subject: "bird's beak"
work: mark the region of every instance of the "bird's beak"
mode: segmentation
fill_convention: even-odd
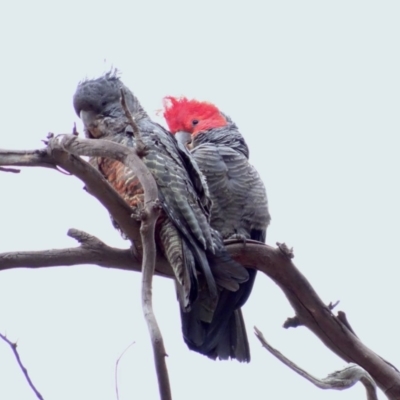
[[[177,141],[187,148],[190,149],[192,148],[191,143],[192,145],[192,137],[190,133],[185,131],[179,131],[175,133],[175,137]]]
[[[79,115],[83,123],[86,127],[90,126],[94,121],[96,117],[96,113],[92,111],[86,111],[82,110],[81,112],[80,110],[80,115]]]
[[[98,115],[93,111],[86,111],[82,110],[80,113],[80,117],[84,125],[85,129],[85,135],[89,138],[94,138],[99,137],[101,136],[101,132],[99,129],[98,119]]]

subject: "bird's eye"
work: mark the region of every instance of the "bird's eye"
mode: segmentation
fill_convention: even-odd
[[[195,119],[196,120],[192,120],[192,125],[196,125],[200,122],[199,121]]]

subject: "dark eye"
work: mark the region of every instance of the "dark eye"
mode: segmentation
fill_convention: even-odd
[[[192,125],[196,125],[200,122],[199,121],[195,119],[195,120],[192,121]]]

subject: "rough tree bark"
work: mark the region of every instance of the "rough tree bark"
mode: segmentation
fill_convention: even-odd
[[[83,181],[88,192],[97,198],[107,209],[134,245],[133,249],[122,250],[109,247],[93,236],[76,230],[70,230],[68,234],[80,242],[80,247],[69,249],[7,253],[0,254],[0,270],[15,268],[36,268],[65,265],[94,264],[105,267],[137,271],[141,269],[141,252],[139,223],[132,219],[130,207],[125,203],[96,170],[78,156],[81,155],[100,155],[104,157],[117,157],[108,150],[109,142],[84,140],[71,136],[64,136],[61,140],[53,139],[48,147],[40,150],[28,151],[12,151],[0,150],[0,166],[5,171],[17,166],[31,166],[51,168],[60,167]],[[235,259],[245,265],[251,265],[268,276],[281,288],[295,311],[295,317],[289,319],[283,324],[286,328],[304,325],[314,333],[327,347],[344,360],[358,365],[367,371],[387,397],[392,400],[400,400],[400,374],[398,370],[364,345],[354,333],[345,317],[344,313],[333,314],[332,307],[324,304],[308,281],[295,266],[292,261],[292,253],[283,245],[273,247],[256,242],[248,242],[244,248],[242,243],[231,241],[226,243],[229,252]],[[158,256],[156,263],[156,274],[172,278],[172,271],[165,259]]]

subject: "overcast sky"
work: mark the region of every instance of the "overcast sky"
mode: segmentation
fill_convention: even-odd
[[[266,238],[269,245],[281,240],[295,248],[295,263],[325,302],[340,300],[339,310],[345,311],[356,333],[366,345],[399,367],[399,274],[398,247],[400,216],[399,166],[400,6],[398,1],[184,1],[73,1],[63,2],[27,1],[3,3],[0,7],[1,72],[0,79],[1,130],[0,149],[39,149],[47,132],[69,133],[75,121],[82,126],[72,109],[72,97],[79,79],[96,76],[113,66],[121,70],[123,82],[133,90],[148,113],[162,123],[156,115],[164,95],[183,95],[213,102],[236,122],[249,144],[252,163],[257,167],[268,190],[272,222]],[[90,266],[0,272],[0,331],[18,342],[18,348],[31,377],[46,400],[115,399],[114,363],[126,346],[135,341],[120,363],[120,399],[159,399],[149,339],[140,304],[140,275]],[[165,341],[174,400],[227,399],[365,399],[364,389],[360,384],[345,392],[322,392],[275,360],[255,339],[251,327],[258,326],[273,346],[319,378],[346,365],[305,328],[283,330],[282,323],[294,314],[283,294],[267,277],[259,274],[252,296],[244,308],[253,361],[247,366],[234,362],[215,362],[189,351],[182,341],[177,303],[172,282],[156,277],[154,285],[155,308]],[[42,169],[24,169],[20,175],[1,173],[0,252],[70,247],[76,243],[65,235],[71,226],[94,234],[110,245],[125,247],[129,246],[111,226],[107,212],[86,192],[78,179]],[[10,400],[34,400],[8,346],[0,341],[0,398]]]

